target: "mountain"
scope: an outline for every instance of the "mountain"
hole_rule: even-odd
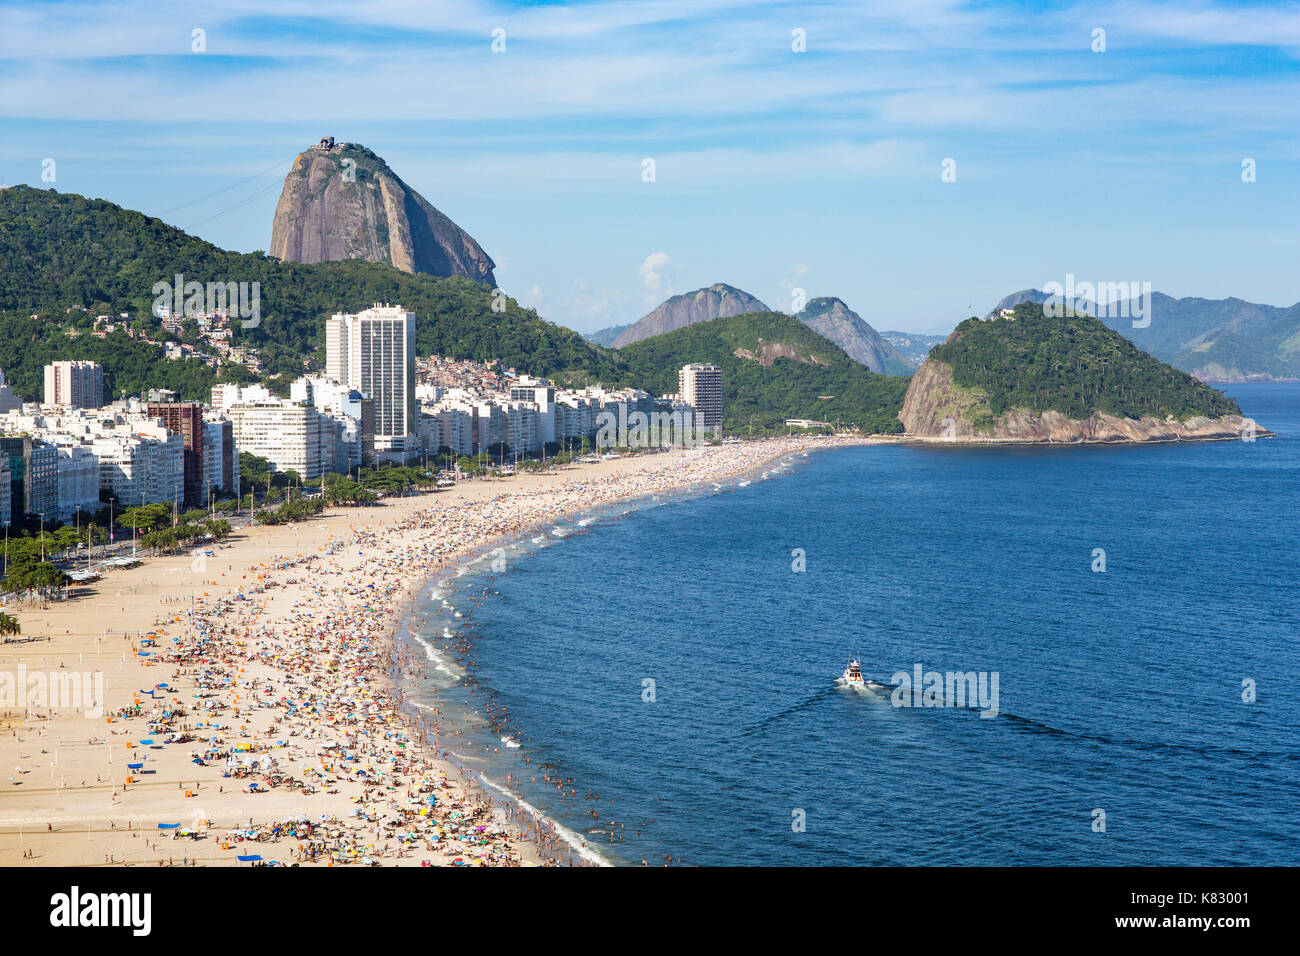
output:
[[[620,348],[646,338],[675,330],[689,325],[714,319],[748,313],[769,312],[768,307],[754,297],[743,291],[722,283],[717,283],[706,288],[671,297],[619,334],[612,343],[614,348]]]
[[[984,318],[991,318],[998,314],[1005,309],[1013,309],[1021,303],[1028,302],[1041,305],[1049,298],[1048,293],[1035,289],[1024,289],[1006,296],[997,303]]]
[[[118,389],[138,393],[141,385],[174,387],[188,399],[206,398],[215,375],[197,360],[162,362],[162,347],[145,342],[180,338],[163,330],[151,311],[157,283],[173,283],[180,273],[186,282],[259,284],[260,317],[254,326],[232,321],[233,343],[258,349],[269,378],[291,379],[323,362],[324,319],[335,311],[357,311],[379,301],[400,304],[416,314],[417,353],[483,360],[500,359],[503,365],[577,384],[621,380],[625,371],[616,353],[591,345],[574,331],[545,321],[510,298],[498,304],[490,287],[465,277],[446,278],[406,273],[387,265],[356,260],[308,265],[282,262],[259,253],[245,254],[226,251],[150,217],[101,200],[27,187],[0,190],[0,365],[19,394],[33,397],[42,386],[42,364],[52,358],[100,360]],[[132,315],[133,345],[120,353],[89,333],[95,313]],[[241,365],[226,365],[222,378],[252,377]],[[193,321],[185,322],[184,341],[199,343]],[[198,366],[193,376],[181,376],[187,366]]]
[[[1235,402],[1191,376],[1153,358],[1091,316],[1047,317],[1040,305],[1025,300],[1007,318],[964,320],[942,345],[936,347],[911,381],[899,415],[909,434],[923,438],[960,441],[1063,442],[1098,441],[1150,441],[1240,437],[1250,426]]]
[[[884,331],[879,334],[906,358],[916,365],[924,362],[933,347],[945,341],[947,335],[932,335],[910,332]]]
[[[684,364],[702,362],[714,363],[722,368],[724,427],[737,432],[779,426],[786,418],[801,418],[855,426],[873,432],[898,432],[903,427],[896,416],[907,385],[906,379],[875,374],[848,357],[845,352],[794,318],[781,313],[761,312],[711,319],[638,341],[621,349],[618,355],[625,361],[630,381],[656,394],[676,392],[678,371]]]
[[[448,277],[463,276],[495,286],[493,261],[472,237],[401,180],[379,156],[359,144],[337,144],[329,137],[299,155],[287,175],[274,216],[270,255],[283,261],[309,264],[354,259],[385,263],[406,272]]]
[[[584,338],[597,345],[604,347],[612,347],[615,339],[625,330],[631,327],[629,323],[624,325],[610,326],[591,333],[584,334]]]
[[[905,357],[840,299],[823,297],[810,300],[796,318],[825,338],[838,345],[854,360],[866,366],[873,372],[891,375],[908,375],[915,370],[916,364]]]
[[[1147,302],[1120,301],[1102,309],[1092,302],[1080,303],[1080,310],[1097,316],[1102,322],[1154,356],[1204,381],[1226,382],[1293,380],[1300,378],[1300,302],[1287,308],[1258,304],[1235,298],[1216,300],[1192,297],[1176,298],[1154,291]],[[995,309],[1011,307],[1007,303],[1017,301],[1045,302],[1047,294],[1039,290],[1025,290],[1003,299]],[[1150,322],[1144,328],[1133,327],[1134,304]]]

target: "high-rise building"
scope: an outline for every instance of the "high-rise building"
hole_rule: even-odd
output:
[[[696,409],[696,420],[700,426],[717,431],[722,427],[722,379],[720,367],[709,364],[688,364],[679,369],[679,395],[681,400]]]
[[[12,518],[11,508],[12,492],[9,462],[9,456],[0,453],[0,525],[7,527],[11,524]]]
[[[57,459],[58,518],[62,521],[70,521],[79,513],[92,515],[100,508],[100,471],[99,462],[91,447],[81,444],[59,444],[56,449]]]
[[[58,453],[55,446],[25,436],[0,438],[0,454],[7,455],[10,471],[12,520],[17,521],[25,515],[43,516],[47,520],[56,520],[58,516]]]
[[[204,421],[204,473],[203,500],[207,500],[211,491],[238,493],[239,475],[239,462],[234,440],[233,424],[228,420],[212,418]]]
[[[418,408],[415,395],[415,315],[399,307],[376,305],[355,315],[337,313],[326,321],[326,376],[373,399],[375,451],[377,459],[405,460],[418,449],[417,422]]]
[[[194,508],[206,505],[204,490],[205,482],[205,428],[203,418],[203,406],[196,402],[151,402],[147,406],[147,415],[160,419],[167,430],[182,437],[184,450],[184,508]]]
[[[234,443],[239,452],[246,452],[267,459],[275,472],[295,471],[303,482],[313,482],[334,469],[334,447],[335,441],[333,421],[312,406],[297,403],[277,402],[234,405],[229,410],[234,436]]]
[[[58,361],[44,367],[44,400],[46,405],[58,405],[70,408],[101,408],[104,403],[103,367],[93,361]]]
[[[556,418],[556,390],[550,381],[545,379],[534,379],[530,376],[524,374],[510,388],[510,398],[512,402],[529,402],[536,405],[537,417],[537,441],[543,444],[555,441],[557,437]]]

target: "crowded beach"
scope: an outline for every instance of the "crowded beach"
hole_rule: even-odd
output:
[[[499,866],[587,864],[602,859],[545,818],[481,784],[449,758],[437,706],[417,710],[404,703],[400,687],[426,664],[394,640],[395,629],[420,588],[501,541],[615,502],[713,486],[759,473],[780,458],[866,440],[838,437],[772,439],[620,458],[501,480],[477,480],[429,495],[390,499],[378,507],[336,509],[300,525],[252,526],[238,538],[193,555],[148,557],[141,566],[116,571],[65,601],[7,607],[22,623],[23,641],[0,645],[0,675],[42,675],[51,689],[61,676],[82,675],[83,700],[0,702],[0,865],[155,866]]]

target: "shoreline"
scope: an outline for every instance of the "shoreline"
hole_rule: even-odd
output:
[[[429,649],[423,639],[417,636],[411,623],[412,613],[431,598],[420,597],[427,590],[446,592],[461,577],[480,573],[476,566],[494,553],[526,541],[531,544],[538,534],[546,534],[562,521],[580,524],[587,518],[609,517],[616,520],[636,510],[717,493],[760,478],[767,470],[801,454],[854,445],[880,443],[872,442],[845,442],[811,448],[784,450],[746,469],[729,474],[718,481],[707,479],[676,486],[663,491],[616,498],[594,505],[588,504],[558,513],[536,524],[497,538],[461,555],[456,562],[412,589],[412,598],[402,621],[393,628],[393,641],[407,641],[413,651],[422,649],[427,656]],[[507,784],[490,779],[482,770],[466,765],[468,758],[463,755],[451,756],[444,748],[442,758],[453,763],[462,774],[471,777],[482,787],[493,790],[522,810],[545,822],[583,859],[598,866],[616,866],[625,861],[610,858],[581,834],[562,824]],[[428,703],[415,699],[413,690],[399,683],[396,691],[405,707],[427,708]],[[632,506],[618,515],[607,515],[606,511],[620,504]],[[462,717],[478,716],[476,711],[463,707]],[[436,653],[446,659],[440,648]]]
[[[507,480],[466,483],[453,491],[387,501],[383,508],[339,508],[307,524],[251,528],[204,559],[186,554],[151,558],[49,607],[10,607],[35,643],[0,645],[0,676],[21,667],[55,680],[75,669],[94,668],[103,691],[82,711],[0,708],[0,865],[232,865],[238,855],[260,855],[279,863],[437,865],[445,862],[541,865],[555,842],[542,821],[505,807],[454,762],[437,755],[445,746],[435,721],[410,714],[401,688],[404,664],[399,632],[422,592],[511,537],[615,503],[690,490],[721,479],[740,481],[787,454],[882,442],[876,439],[797,437],[621,459]],[[157,844],[162,824],[204,835],[173,849]],[[240,785],[253,778],[265,782],[253,796]],[[256,763],[256,772],[225,769],[240,761]],[[336,687],[343,673],[354,674],[350,686]]]

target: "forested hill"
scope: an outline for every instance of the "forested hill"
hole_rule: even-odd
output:
[[[908,383],[908,379],[875,374],[799,321],[784,314],[766,312],[717,318],[644,339],[621,348],[620,356],[627,364],[629,380],[656,394],[677,391],[677,369],[688,363],[711,363],[722,367],[725,428],[742,433],[751,427],[762,429],[778,425],[786,418],[805,418],[852,426],[878,433],[902,431],[897,415]]]
[[[268,374],[300,375],[306,361],[322,361],[324,318],[335,311],[357,311],[377,302],[400,304],[417,315],[417,353],[501,361],[508,366],[578,384],[621,379],[624,370],[616,356],[503,297],[504,311],[493,312],[493,290],[471,279],[412,275],[378,263],[350,261],[309,265],[279,262],[264,255],[228,252],[155,219],[105,201],[27,187],[0,189],[0,365],[20,395],[34,397],[40,390],[40,366],[51,357],[100,359],[117,390],[138,391],[142,385],[178,387],[192,399],[214,376],[206,369],[163,368],[160,349],[143,344],[118,350],[86,335],[68,339],[65,330],[89,332],[90,313],[131,314],[133,327],[158,340],[169,338],[151,314],[154,285],[182,274],[187,282],[260,282],[261,324],[247,330],[234,323],[234,342],[259,349]],[[151,360],[159,362],[155,373],[141,378]]]
[[[955,385],[981,390],[987,398],[988,410],[995,417],[1011,409],[1024,408],[1039,412],[1056,411],[1072,419],[1086,419],[1096,411],[1123,418],[1170,417],[1182,421],[1195,416],[1216,417],[1241,414],[1238,404],[1220,392],[1145,353],[1097,319],[1082,314],[1058,318],[1045,316],[1041,305],[1023,301],[1007,319],[969,319],[961,323],[945,343],[932,349],[929,359],[949,365]]]

